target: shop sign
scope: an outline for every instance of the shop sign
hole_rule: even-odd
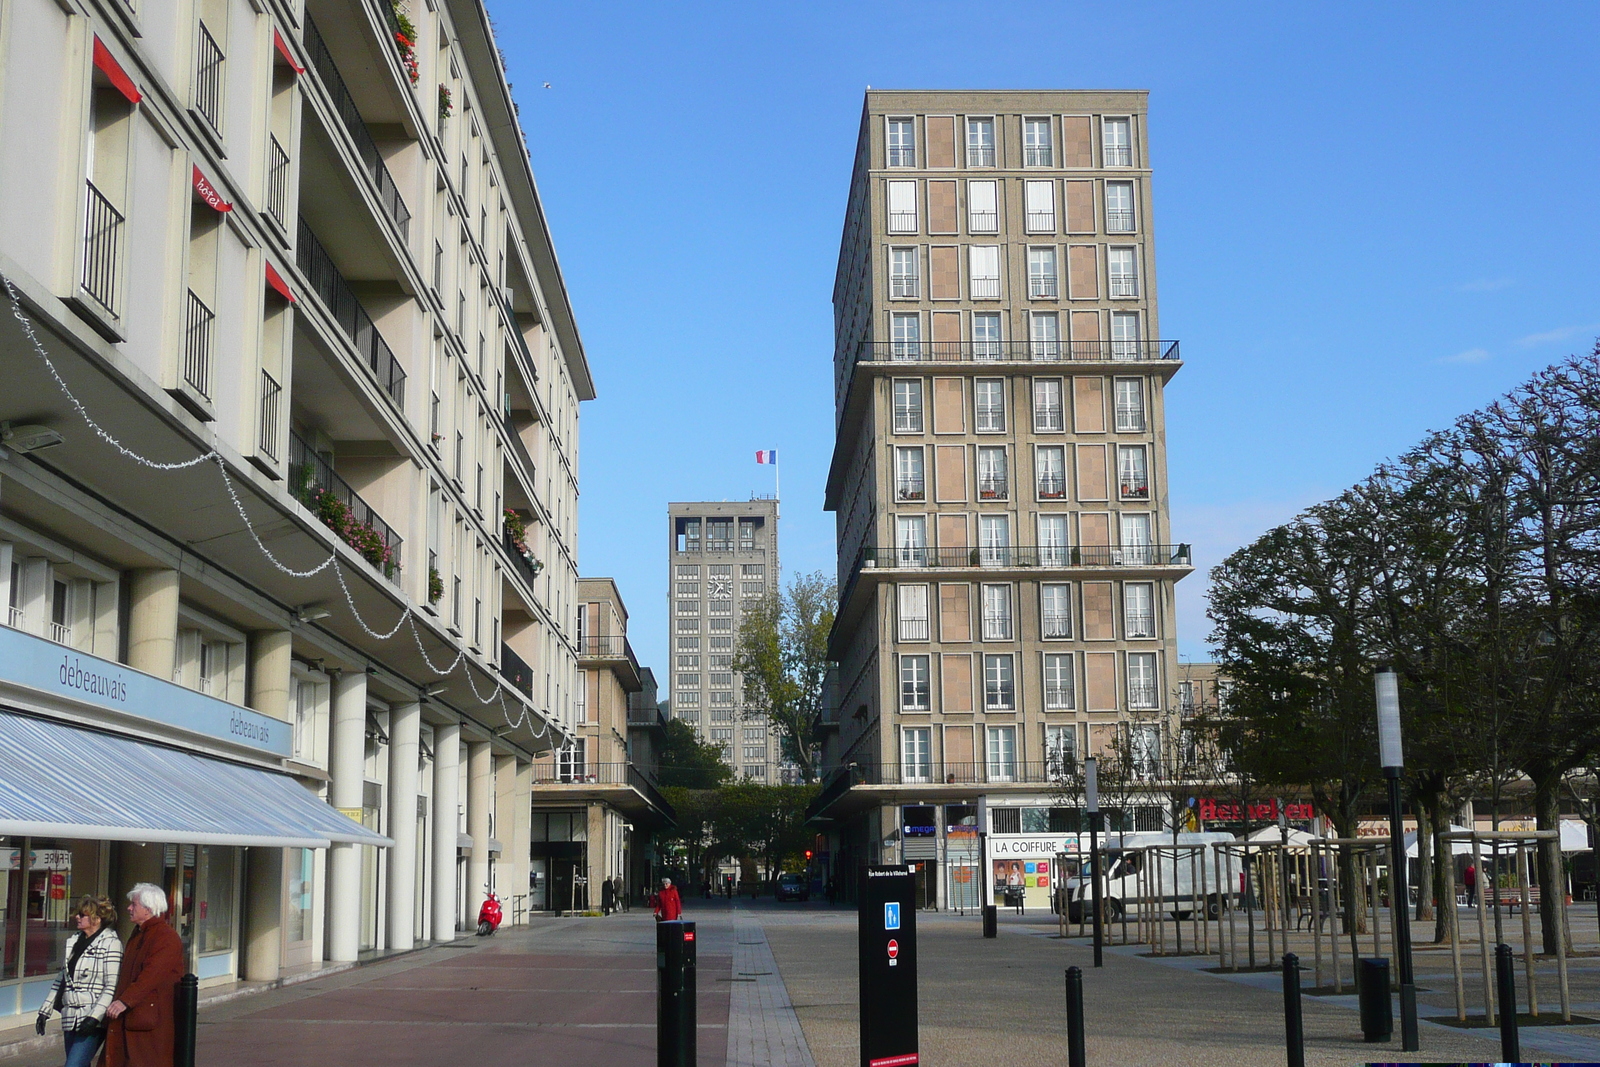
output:
[[[45,849],[29,851],[29,869],[36,871],[69,871],[72,866],[72,854],[70,850],[60,849]],[[21,848],[0,849],[0,869],[15,871],[21,870]]]
[[[22,631],[0,628],[0,681],[16,684],[279,756],[291,754],[292,725],[119,664],[77,652]]]
[[[1203,798],[1198,800],[1199,819],[1219,821],[1243,821],[1242,806],[1232,803],[1218,803],[1215,799]],[[1280,816],[1276,798],[1266,802],[1248,805],[1248,818],[1254,821],[1274,821]],[[1308,821],[1316,817],[1314,806],[1311,802],[1290,802],[1283,805],[1283,815],[1287,820]]]
[[[1058,853],[1072,853],[1078,850],[1079,844],[1077,835],[1043,835],[1008,836],[990,835],[989,839],[991,856],[1039,856],[1052,857]]]

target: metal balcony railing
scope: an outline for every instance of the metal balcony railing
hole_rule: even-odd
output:
[[[264,455],[275,460],[280,458],[280,427],[281,385],[264,369],[262,373],[259,413],[259,449]]]
[[[1125,145],[1108,144],[1103,146],[1103,165],[1107,167],[1125,167],[1132,166],[1131,146]]]
[[[916,233],[918,228],[916,212],[905,212],[890,212],[888,220],[888,232],[892,234]]]
[[[905,349],[897,356],[895,346],[905,342],[867,341],[860,344],[857,358],[859,362],[888,362],[897,360],[927,362],[1005,361],[1032,362],[1039,358],[1034,352],[1041,350],[1058,352],[1068,360],[1093,362],[1110,361],[1158,361],[1179,359],[1179,342],[1164,340],[1105,340],[1092,339],[1054,342],[1038,341],[996,341],[990,340],[926,341]]]
[[[896,500],[901,501],[920,501],[925,499],[925,483],[923,478],[901,476],[896,479]]]
[[[1058,287],[1056,275],[1031,275],[1029,279],[1029,297],[1035,299],[1055,299],[1058,295]]]
[[[209,399],[211,395],[211,365],[212,327],[215,316],[211,309],[192,290],[187,293],[185,324],[185,339],[182,369],[183,380],[201,396]]]
[[[914,298],[918,296],[919,288],[919,279],[917,274],[892,274],[890,278],[890,291],[892,297],[901,298]]]
[[[967,167],[993,167],[995,163],[995,149],[992,144],[984,145],[975,145],[969,144],[967,148]]]
[[[1040,475],[1037,481],[1037,494],[1040,499],[1059,499],[1065,496],[1065,480],[1064,475],[1060,474],[1045,473]]]
[[[403,408],[406,373],[371,319],[305,220],[300,217],[297,233],[297,264],[323,305],[355,348],[361,360],[380,388],[386,392],[398,407]]]
[[[1118,406],[1115,415],[1115,424],[1117,432],[1143,432],[1146,427],[1142,408],[1135,408]]]
[[[1025,225],[1028,232],[1035,233],[1053,233],[1056,228],[1055,215],[1053,211],[1047,212],[1028,211],[1026,215]]]
[[[907,409],[901,408],[895,410],[894,419],[894,432],[899,433],[923,433],[923,422],[920,409]]]
[[[515,568],[531,588],[537,589],[536,581],[543,568],[543,564],[527,559],[523,554],[509,530],[502,529],[502,543]]]
[[[1031,360],[1052,362],[1061,360],[1063,353],[1063,347],[1059,339],[1052,338],[1044,339],[1031,339],[1028,343],[1027,351]]]
[[[598,659],[625,659],[638,671],[638,662],[630,643],[625,636],[613,635],[590,635],[580,638],[578,654],[581,658]]]
[[[91,182],[86,182],[85,249],[82,282],[84,291],[114,317],[119,314],[118,299],[120,256],[120,239],[125,218]]]
[[[221,130],[220,115],[222,72],[224,53],[202,21],[198,27],[198,36],[195,63],[194,107],[210,124],[214,130]]]
[[[970,295],[972,299],[998,299],[1000,295],[1000,279],[996,276],[981,276],[970,278]]]
[[[1051,565],[1070,567],[1190,566],[1190,545],[1137,545],[1118,547],[1094,546],[1002,546],[939,548],[918,546],[881,547],[869,546],[863,550],[859,566],[870,568],[952,569],[1005,567],[1024,568]]]
[[[1111,274],[1109,278],[1109,291],[1111,297],[1138,297],[1137,275],[1129,274]]]
[[[1125,612],[1125,633],[1127,638],[1153,638],[1155,634],[1154,617],[1152,612]]]
[[[391,581],[398,583],[402,562],[403,539],[334,471],[327,459],[312,449],[304,439],[291,431],[289,457],[289,490],[325,524],[356,550]]]
[[[267,213],[287,231],[287,194],[290,169],[288,156],[275,136],[269,136],[269,156],[266,207]]]
[[[1072,635],[1071,618],[1070,614],[1063,614],[1047,613],[1042,616],[1042,636],[1048,638],[1070,638]]]
[[[979,499],[984,500],[1003,500],[1008,498],[1008,478],[1003,474],[981,474],[978,479],[979,487]]]
[[[49,625],[50,641],[60,644],[70,644],[72,635],[72,627],[68,624],[60,623],[52,621]]]
[[[1134,232],[1134,216],[1131,210],[1108,209],[1106,213],[1106,225],[1108,233],[1129,233]]]
[[[1119,491],[1122,499],[1133,500],[1148,500],[1150,496],[1148,481],[1148,477],[1123,475],[1119,479]]]
[[[889,146],[888,151],[888,167],[915,167],[915,151],[914,146]]]
[[[8,626],[15,629],[23,628],[25,620],[25,611],[23,607],[14,603],[8,606]]]
[[[1128,703],[1131,708],[1157,708],[1157,689],[1155,685],[1147,683],[1129,682],[1127,686]]]
[[[928,617],[923,617],[902,617],[899,621],[899,641],[928,641],[930,630]]]
[[[982,618],[982,640],[1010,640],[1012,636],[1012,620],[1008,614],[987,614]]]
[[[533,694],[534,674],[532,668],[517,654],[508,645],[502,644],[499,669],[503,678],[519,691],[530,698]]]
[[[992,233],[998,229],[997,212],[971,211],[969,215],[969,230],[976,233]]]
[[[1053,156],[1052,145],[1031,145],[1024,148],[1024,165],[1030,167],[1048,167],[1053,166]]]
[[[1036,406],[1034,412],[1034,426],[1036,432],[1061,432],[1064,428],[1064,411],[1061,406],[1053,405]]]
[[[378,199],[397,227],[403,239],[409,240],[409,223],[411,216],[385,163],[334,61],[331,53],[312,20],[307,16],[303,40],[311,63],[326,90],[335,109],[351,138],[357,155],[374,186]]]

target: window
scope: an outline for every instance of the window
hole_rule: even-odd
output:
[[[1009,497],[1008,484],[1007,456],[1005,446],[996,447],[978,447],[977,452],[977,469],[979,496],[980,500],[1004,500]]]
[[[695,652],[699,651],[701,646],[699,637],[681,637],[676,639],[676,647],[678,651],[684,651]]]
[[[932,778],[931,751],[931,729],[927,727],[907,727],[902,730],[902,781],[907,782],[930,782]]]
[[[967,167],[995,167],[995,141],[994,120],[990,118],[968,118],[967,123]]]
[[[1117,432],[1143,433],[1146,428],[1143,397],[1142,380],[1135,378],[1120,378],[1115,380],[1114,392],[1115,402],[1115,428]]]
[[[926,564],[927,550],[926,516],[897,516],[896,527],[897,562],[903,566],[920,566]]]
[[[1013,636],[1011,601],[1011,586],[1007,584],[984,584],[982,588],[982,640],[1011,640]]]
[[[918,250],[914,247],[902,247],[890,249],[890,298],[903,298],[916,299],[919,294],[919,269]]]
[[[1009,517],[1004,515],[986,515],[979,517],[980,551],[981,562],[988,566],[1003,566],[1009,564],[1010,552]]]
[[[1129,707],[1145,709],[1158,707],[1156,681],[1156,653],[1127,653],[1127,686]]]
[[[1067,583],[1045,583],[1040,585],[1041,622],[1041,633],[1044,638],[1063,639],[1072,637],[1072,623],[1070,587]]]
[[[969,246],[970,292],[972,299],[998,299],[1000,295],[1000,263],[998,246],[976,246]]]
[[[1062,379],[1056,378],[1034,379],[1033,386],[1033,420],[1035,432],[1062,432],[1064,428],[1063,387]]]
[[[1160,727],[1155,724],[1135,724],[1130,727],[1129,737],[1134,776],[1142,780],[1154,779],[1159,775],[1161,763]]]
[[[764,577],[764,564],[741,564],[741,577],[746,578],[753,578],[760,579]]]
[[[975,361],[997,361],[1003,358],[1003,347],[1001,335],[1001,315],[995,312],[974,312],[972,316],[973,346],[973,357]]]
[[[679,519],[678,541],[678,551],[696,552],[700,551],[701,541],[701,520],[697,518]]]
[[[985,710],[1015,710],[1015,693],[1013,663],[1013,657],[1009,654],[993,654],[984,656],[985,686]]]
[[[976,379],[974,385],[975,421],[977,432],[1006,432],[1006,418],[1003,379]]]
[[[889,118],[887,122],[887,166],[892,167],[916,167],[915,146],[914,120],[910,118]]]
[[[1118,448],[1118,474],[1120,497],[1126,500],[1146,500],[1150,499],[1149,482],[1145,447],[1141,445],[1130,446],[1124,445]]]
[[[1125,512],[1121,514],[1122,562],[1132,565],[1147,565],[1152,561],[1151,532],[1150,515],[1143,513],[1129,513]]]
[[[557,773],[559,781],[568,783],[584,781],[586,772],[585,749],[586,742],[585,738],[577,738],[557,751]]]
[[[920,313],[892,313],[891,318],[891,357],[895,360],[917,360],[921,358],[920,343]]]
[[[211,30],[204,21],[199,21],[195,60],[194,109],[205,118],[213,130],[220,131],[222,102],[224,54]],[[217,27],[222,36],[226,39],[225,22]],[[219,14],[226,10],[217,5]]]
[[[1028,253],[1028,277],[1029,297],[1035,299],[1054,299],[1058,296],[1057,257],[1055,248],[1029,248]],[[1058,358],[1053,355],[1048,358]]]
[[[1138,284],[1135,260],[1135,250],[1131,248],[1110,248],[1108,252],[1108,271],[1109,295],[1114,298],[1129,298],[1138,296]]]
[[[708,614],[714,616],[731,616],[732,612],[732,600],[711,600],[707,602],[708,610]]]
[[[741,550],[747,550],[754,548],[757,523],[752,520],[739,520],[739,540]]]
[[[894,449],[896,501],[921,501],[926,498],[924,474],[924,449],[920,446],[914,447],[899,447]]]
[[[1051,124],[1050,118],[1024,118],[1023,123],[1024,149],[1024,165],[1030,167],[1053,167]]]
[[[766,595],[766,589],[764,581],[741,581],[740,594],[744,597],[760,597]]]
[[[698,669],[700,662],[700,656],[696,654],[681,654],[677,656],[676,665],[679,668],[693,668]]]
[[[1133,165],[1130,135],[1130,120],[1126,118],[1106,118],[1103,122],[1103,165],[1107,167],[1127,167]]]
[[[973,233],[992,233],[998,231],[998,183],[991,181],[972,181],[967,184],[968,193],[969,231]]]
[[[918,232],[917,207],[917,183],[913,181],[891,181],[887,183],[888,189],[888,232],[892,234],[909,234]]]
[[[700,603],[698,599],[677,600],[677,614],[680,616],[695,616],[699,614]]]
[[[1125,583],[1124,588],[1124,618],[1125,636],[1130,639],[1139,638],[1152,638],[1156,636],[1153,603],[1153,583]]]
[[[1026,181],[1024,188],[1025,212],[1025,231],[1031,233],[1054,233],[1056,229],[1054,198],[1055,183],[1051,181]]]
[[[1064,446],[1037,446],[1035,454],[1036,459],[1037,497],[1041,500],[1064,499],[1065,493]]]
[[[700,583],[697,581],[688,582],[680,581],[676,583],[676,595],[681,598],[684,597],[697,598],[700,594]]]
[[[709,519],[707,523],[707,537],[706,546],[708,551],[732,551],[733,519]]]
[[[926,655],[901,655],[900,661],[901,711],[929,711],[930,686],[929,679],[929,665],[930,657]]]
[[[1039,562],[1040,566],[1059,567],[1068,565],[1067,518],[1065,514],[1042,514],[1037,518]]]
[[[1106,233],[1134,233],[1135,229],[1132,182],[1106,182],[1105,189]]]
[[[929,639],[929,601],[927,585],[899,585],[897,589],[899,625],[899,641],[925,641]]]
[[[1130,361],[1139,359],[1141,353],[1139,319],[1137,312],[1123,312],[1113,311],[1111,315],[1111,358],[1115,360]]]
[[[733,686],[733,678],[731,673],[710,673],[708,677],[710,687],[716,689],[731,689]]]
[[[1075,703],[1074,682],[1072,668],[1072,655],[1064,653],[1050,653],[1043,656],[1043,682],[1045,698],[1045,706],[1047,710],[1068,710],[1073,708]]]
[[[1012,726],[989,726],[987,730],[987,765],[989,781],[1014,781],[1016,777],[1016,757],[1015,738],[1016,728]]]
[[[1047,773],[1052,780],[1061,780],[1075,769],[1077,758],[1077,726],[1070,725],[1047,725],[1045,729],[1045,757]],[[1068,660],[1067,673],[1067,703],[1062,707],[1071,708],[1071,688],[1070,657],[1059,657]]]
[[[896,379],[893,384],[894,433],[922,433],[924,426],[923,420],[922,383],[921,379]]]
[[[314,756],[314,727],[316,711],[317,686],[312,683],[297,681],[295,687],[296,702],[292,732],[292,746],[295,757],[304,760],[311,760]]]

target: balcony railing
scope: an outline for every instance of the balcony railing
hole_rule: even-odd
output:
[[[970,278],[970,294],[973,299],[998,299],[1000,295],[1000,279],[996,276]]]
[[[1041,474],[1037,481],[1037,494],[1040,499],[1062,499],[1065,494],[1065,479],[1063,474]]]
[[[1094,546],[1006,546],[941,548],[912,546],[890,547],[869,546],[863,550],[859,566],[869,568],[952,569],[977,568],[1025,568],[1043,566],[1081,567],[1164,566],[1189,566],[1191,561],[1190,545],[1137,545],[1118,547]]]
[[[889,146],[888,151],[888,167],[915,167],[915,151],[914,146]]]
[[[280,427],[281,385],[264,369],[262,373],[259,419],[259,450],[266,456],[275,460],[279,458]]]
[[[1137,274],[1111,274],[1109,278],[1109,292],[1111,297],[1138,297],[1138,290]]]
[[[1070,614],[1055,614],[1047,613],[1042,616],[1042,636],[1046,638],[1068,638],[1072,636],[1071,618]]]
[[[1031,145],[1024,148],[1024,165],[1030,167],[1048,167],[1053,166],[1053,158],[1052,145]]]
[[[212,326],[215,316],[211,309],[191,290],[187,293],[184,355],[182,367],[183,380],[201,396],[209,399],[211,395],[211,356]]]
[[[896,479],[896,500],[901,501],[921,501],[925,499],[925,484],[924,479],[917,477],[913,478],[903,476]]]
[[[1125,617],[1125,633],[1128,638],[1151,638],[1155,637],[1154,618],[1153,613],[1147,612],[1126,612]]]
[[[1031,275],[1029,279],[1029,297],[1035,299],[1055,299],[1058,295],[1058,289],[1057,278],[1053,275]]]
[[[198,27],[194,100],[195,109],[204,116],[214,130],[221,131],[220,112],[222,77],[224,54],[203,22]]]
[[[309,16],[305,24],[304,43],[310,60],[332,101],[334,108],[352,139],[357,155],[375,188],[378,199],[397,227],[403,239],[409,239],[410,214],[386,165],[342,77],[325,42]]]
[[[1108,144],[1103,147],[1103,165],[1107,167],[1127,167],[1132,166],[1131,146]]]
[[[1000,474],[981,474],[978,479],[979,489],[979,498],[983,500],[1003,500],[1009,497],[1007,476]]]
[[[20,629],[24,627],[25,619],[25,609],[20,605],[12,604],[8,606],[8,626],[15,629]]]
[[[998,229],[997,212],[991,211],[970,211],[969,216],[969,231],[977,233],[992,233]]]
[[[515,568],[522,576],[530,587],[537,589],[536,581],[543,569],[543,563],[530,560],[524,555],[509,530],[502,529],[502,543]]]
[[[1125,475],[1119,478],[1119,491],[1122,499],[1131,500],[1148,500],[1150,496],[1148,481],[1146,477],[1132,477]]]
[[[1115,417],[1115,424],[1117,432],[1142,432],[1146,429],[1143,411],[1139,408],[1127,408],[1119,406],[1116,410]]]
[[[967,167],[993,167],[995,163],[995,149],[993,145],[967,145]]]
[[[534,673],[531,667],[507,645],[501,644],[500,671],[503,678],[519,691],[530,698],[533,694]]]
[[[70,644],[72,635],[72,627],[68,624],[60,623],[52,621],[49,625],[49,635],[51,641],[60,644]]]
[[[1108,233],[1129,233],[1134,232],[1134,216],[1131,210],[1108,209],[1106,213],[1106,225]]]
[[[1044,212],[1028,211],[1026,215],[1025,225],[1028,232],[1037,233],[1052,233],[1056,230],[1055,212]]]
[[[928,617],[902,617],[899,621],[899,641],[928,641],[930,632]]]
[[[626,659],[637,672],[638,662],[630,643],[625,636],[613,635],[590,635],[580,638],[578,654],[581,658],[596,659]]]
[[[326,458],[316,452],[299,435],[290,431],[289,484],[291,493],[325,524],[356,550],[391,581],[398,583],[402,562],[402,539],[334,470]]]
[[[1036,432],[1062,432],[1064,428],[1064,412],[1062,406],[1037,406],[1034,411],[1034,426]]]
[[[888,222],[888,232],[893,234],[910,233],[917,233],[917,212],[911,212],[890,212]]]
[[[82,283],[84,291],[114,317],[119,314],[117,295],[120,260],[120,239],[125,218],[92,183],[87,182],[85,224],[85,250]]]
[[[862,342],[858,351],[858,362],[890,362],[897,361],[946,362],[1014,361],[1018,362],[1053,361],[1053,357],[1041,357],[1035,352],[1044,351],[1059,352],[1071,361],[1162,361],[1179,359],[1179,342],[1163,340],[1090,340],[1053,341],[995,341],[989,340],[927,341],[905,348],[905,342],[881,341]]]
[[[917,274],[892,274],[890,280],[891,297],[900,298],[916,298],[919,291],[919,279]]]
[[[1157,688],[1154,684],[1130,682],[1127,687],[1129,706],[1133,708],[1157,708]]]
[[[362,361],[380,388],[386,392],[398,407],[403,408],[406,373],[322,245],[303,217],[299,221],[297,239],[297,264],[321,302],[355,348]]]
[[[287,231],[287,196],[289,172],[289,157],[275,136],[269,136],[269,157],[266,208],[269,215],[282,227]]]

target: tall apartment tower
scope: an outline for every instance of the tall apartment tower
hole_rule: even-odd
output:
[[[867,92],[835,283],[837,439],[825,504],[836,513],[841,602],[831,650],[840,667],[825,756],[834,773],[814,812],[831,817],[839,885],[854,885],[852,865],[882,862],[921,863],[926,903],[974,903],[991,879],[975,876],[977,798],[986,797],[991,838],[1077,828],[1062,806],[1060,782],[1082,754],[1128,749],[1151,772],[1176,731],[1174,583],[1193,569],[1169,528],[1164,415],[1165,386],[1180,367],[1176,343],[1159,339],[1144,92]],[[1029,863],[1029,903],[1048,898],[1048,881]]]
[[[777,500],[755,498],[747,502],[669,503],[669,613],[671,620],[674,664],[672,714],[694,726],[701,738],[723,745],[725,761],[740,775],[760,781],[778,781],[782,776],[780,744],[764,719],[747,717],[740,678],[730,669],[740,621],[744,611],[780,585]]]

